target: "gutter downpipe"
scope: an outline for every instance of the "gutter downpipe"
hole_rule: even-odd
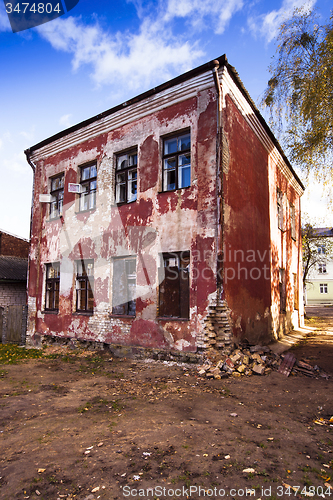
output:
[[[33,173],[33,177],[32,198],[31,205],[30,228],[30,246],[31,248],[32,232],[32,227],[34,211],[34,207],[35,185],[36,165],[32,162],[31,157],[31,153],[30,148],[24,151],[28,163],[32,169]],[[28,302],[29,293],[30,275],[30,262],[31,264],[30,249],[29,251],[28,269],[27,278],[27,304]],[[36,325],[37,319],[37,308],[36,306],[35,314],[34,329],[34,334],[35,332]],[[37,276],[37,280],[36,287],[38,287],[39,270],[39,261],[38,263]],[[29,305],[28,308],[28,312],[27,323],[29,320]],[[38,262],[40,254],[38,250]]]
[[[223,253],[224,239],[224,207],[223,174],[223,149],[222,136],[223,138],[222,129],[222,91],[218,73],[220,65],[219,61],[215,60],[213,62],[214,66],[212,69],[214,81],[218,96],[217,109],[217,141],[216,150],[217,172],[216,176],[217,186],[217,219],[218,223],[217,228],[217,275],[216,279],[217,287],[217,306],[224,298],[224,257]]]

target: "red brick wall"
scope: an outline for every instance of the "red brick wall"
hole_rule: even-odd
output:
[[[11,256],[23,258],[27,258],[29,254],[29,242],[25,240],[11,235],[7,233],[0,232],[0,255],[7,256]]]

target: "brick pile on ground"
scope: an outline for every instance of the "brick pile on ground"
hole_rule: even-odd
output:
[[[273,352],[266,346],[257,345],[255,346],[239,347],[233,350],[228,354],[223,354],[211,348],[207,353],[204,363],[197,367],[199,375],[208,378],[220,379],[231,376],[236,377],[256,375],[267,375],[273,370],[278,370],[283,357]]]

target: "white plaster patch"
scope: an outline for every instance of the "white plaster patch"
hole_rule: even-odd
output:
[[[185,349],[186,348],[191,346],[190,342],[187,341],[183,339],[178,339],[180,340],[176,341],[174,345],[176,349],[177,349],[181,351]]]

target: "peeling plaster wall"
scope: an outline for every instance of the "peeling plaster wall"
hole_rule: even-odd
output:
[[[268,154],[228,94],[225,101],[224,116],[224,133],[228,143],[229,157],[229,166],[228,171],[224,173],[225,216],[224,239],[224,283],[226,300],[232,312],[233,330],[234,336],[239,340],[246,338],[253,343],[259,342],[266,339],[270,333],[270,247],[268,169]]]
[[[224,171],[224,281],[225,297],[230,308],[234,336],[238,339],[248,339],[251,343],[268,342],[277,338],[302,323],[303,311],[300,279],[301,273],[300,198],[303,191],[277,149],[262,128],[256,117],[238,90],[233,88],[225,74],[223,121],[224,154],[228,157],[227,167]],[[278,229],[277,216],[277,188],[284,193],[284,231]],[[284,269],[286,305],[285,310],[280,311],[280,268]],[[296,232],[296,241],[291,236],[290,205],[295,206]],[[294,275],[297,281],[294,286]]]
[[[28,337],[33,340],[35,334],[52,335],[121,344],[195,351],[197,347],[197,334],[201,329],[211,295],[216,292],[216,94],[212,79],[210,88],[198,89],[195,96],[164,107],[152,108],[151,114],[130,122],[48,156],[36,158],[35,192],[30,261]],[[158,266],[161,252],[185,250],[207,256],[196,261],[191,256],[190,287],[190,320],[158,319]],[[191,187],[162,193],[161,160],[162,136],[185,129],[191,129]],[[113,257],[137,255],[137,283],[136,316],[132,318],[112,316],[112,285]],[[115,201],[115,154],[133,147],[138,147],[138,196],[135,202],[116,206]],[[94,259],[94,311],[92,315],[76,313],[75,261],[81,258]],[[79,166],[97,160],[97,190],[96,209],[80,213],[78,196],[68,192],[68,183],[79,183]],[[65,173],[63,219],[48,220],[48,206],[39,202],[39,193],[50,193],[50,177],[61,173]],[[45,264],[59,261],[61,266],[59,313],[45,312]],[[131,112],[135,117],[135,104]]]

